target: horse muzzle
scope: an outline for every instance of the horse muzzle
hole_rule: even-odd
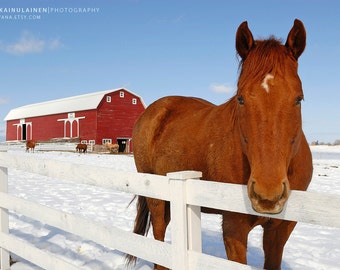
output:
[[[248,194],[253,208],[256,212],[270,214],[276,214],[280,213],[283,209],[285,204],[288,199],[290,192],[290,188],[288,179],[285,179],[279,183],[277,187],[267,187],[265,188],[261,185],[255,180],[250,180],[248,184]]]

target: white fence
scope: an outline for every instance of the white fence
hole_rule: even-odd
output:
[[[40,159],[32,155],[24,156],[0,151],[0,243],[1,269],[9,269],[9,253],[11,252],[45,269],[79,269],[78,267],[57,257],[52,254],[39,249],[9,233],[8,222],[8,211],[14,211],[44,223],[93,241],[103,245],[173,269],[256,269],[251,267],[208,255],[202,253],[200,206],[258,215],[252,209],[248,199],[246,186],[239,185],[195,180],[200,177],[202,173],[189,171],[170,173],[166,176],[161,176],[145,174],[115,172],[107,168],[80,165],[60,161]],[[171,201],[171,244],[157,241],[113,227],[108,227],[98,223],[35,203],[18,198],[7,193],[8,179],[8,168],[13,168],[27,172],[34,173],[74,182],[104,187],[135,194]],[[340,203],[340,196],[313,193],[307,192],[293,191],[283,212],[277,215],[269,215],[272,217],[340,228],[340,219],[338,210]]]

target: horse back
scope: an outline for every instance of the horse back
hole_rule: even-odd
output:
[[[198,169],[202,168],[206,155],[206,143],[212,128],[211,124],[216,120],[213,116],[218,106],[202,99],[176,96],[169,96],[161,99],[150,105],[140,117],[135,125],[133,133],[133,146],[136,165],[138,171],[143,172],[161,174],[176,170],[182,170]]]

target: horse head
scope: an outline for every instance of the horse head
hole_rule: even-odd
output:
[[[288,35],[285,45],[272,37],[265,40],[254,40],[251,32],[248,27],[247,22],[243,22],[238,28],[236,36],[236,49],[242,60],[240,65],[241,69],[235,101],[237,107],[236,112],[243,154],[247,157],[250,167],[250,176],[248,182],[248,194],[255,211],[263,213],[277,213],[281,212],[290,194],[289,171],[290,162],[298,152],[303,135],[301,113],[301,102],[303,98],[302,85],[297,72],[298,66],[297,60],[304,50],[306,42],[306,31],[301,21],[295,20],[293,26]]]

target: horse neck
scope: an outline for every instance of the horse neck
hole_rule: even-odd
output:
[[[218,181],[226,181],[232,183],[240,183],[240,181],[245,184],[249,176],[250,169],[249,168],[249,164],[245,156],[242,151],[241,142],[237,118],[236,116],[237,98],[233,97],[227,102],[215,108],[213,119],[210,119],[213,124],[210,129],[210,141],[209,145],[213,144],[214,146],[208,152],[209,167],[211,171],[214,171],[213,175],[209,175],[210,179],[212,177]],[[218,141],[214,141],[215,137]],[[229,170],[227,174],[225,170]]]
[[[218,126],[214,128],[221,131],[225,134],[221,137],[226,138],[222,142],[226,145],[222,146],[231,149],[235,149],[236,152],[240,152],[241,147],[241,143],[239,130],[236,111],[237,107],[237,97],[235,96],[225,103],[217,107],[216,110],[218,110],[215,115],[219,116],[214,120]]]
[[[224,118],[223,120],[225,124],[223,125],[229,126],[232,130],[234,133],[238,133],[237,120],[236,116],[237,102],[237,97],[235,96],[230,99],[230,100],[223,104],[219,106],[219,110],[220,109],[223,111],[219,114]]]

